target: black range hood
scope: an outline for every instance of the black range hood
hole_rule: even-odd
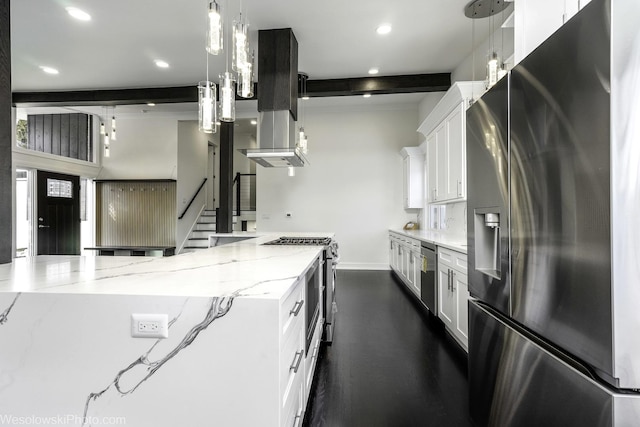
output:
[[[258,137],[258,149],[245,149],[240,151],[250,159],[265,167],[303,167],[307,161],[296,146],[296,129],[298,94],[298,44],[293,32],[290,28],[259,31],[258,50],[258,104],[260,131]]]

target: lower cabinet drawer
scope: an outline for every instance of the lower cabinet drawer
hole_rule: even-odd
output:
[[[287,400],[285,400],[282,410],[281,423],[281,427],[301,427],[304,415],[304,394],[303,375],[297,375],[291,388],[291,391],[288,396]]]
[[[319,321],[314,332],[311,345],[305,359],[305,390],[307,393],[304,395],[307,396],[310,389],[314,374],[317,363],[318,357],[320,350],[322,334],[322,322]]]
[[[292,388],[295,382],[304,378],[305,364],[305,341],[303,324],[301,321],[294,331],[290,331],[292,332],[282,346],[280,353],[280,364],[279,368],[281,397],[283,402],[287,400],[290,394],[295,391]]]
[[[296,327],[296,323],[300,323],[304,317],[305,310],[304,291],[304,287],[302,282],[300,282],[295,285],[293,290],[285,299],[280,308],[280,319],[281,335],[286,336],[289,330]]]

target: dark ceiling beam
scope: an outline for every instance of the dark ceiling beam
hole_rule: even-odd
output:
[[[153,103],[159,104],[164,103],[197,102],[198,96],[196,86],[182,86],[178,87],[71,91],[35,92],[13,92],[12,101],[15,106],[26,107],[65,106],[108,106]],[[307,80],[306,94],[311,97],[350,96],[362,95],[366,93],[377,94],[396,94],[447,91],[451,85],[451,73],[426,74],[389,76],[378,76],[355,78],[312,80]],[[253,99],[257,99],[257,87],[254,95]]]
[[[377,76],[358,78],[330,79],[322,80],[307,80],[306,94],[311,97],[349,96],[361,95],[369,93],[373,95],[380,94],[397,94],[412,93],[445,91],[449,89],[451,85],[451,73],[438,73],[436,74],[402,75],[390,76]]]

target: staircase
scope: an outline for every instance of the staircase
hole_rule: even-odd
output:
[[[195,225],[181,253],[193,252],[200,249],[204,249],[209,247],[209,235],[216,233],[216,214],[214,210],[204,210]],[[237,216],[234,215],[232,221],[233,229],[236,230]]]

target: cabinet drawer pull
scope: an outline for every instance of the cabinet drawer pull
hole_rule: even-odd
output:
[[[295,353],[294,359],[292,364],[291,365],[289,369],[294,371],[294,373],[297,373],[301,363],[303,356],[303,352],[302,350],[300,351]]]
[[[300,300],[295,303],[294,307],[290,310],[290,314],[292,314],[296,317],[299,313],[301,309],[304,304],[304,300]]]
[[[452,278],[451,282],[452,292],[455,292],[456,288],[455,290],[454,281],[455,273],[456,272],[452,271]]]

